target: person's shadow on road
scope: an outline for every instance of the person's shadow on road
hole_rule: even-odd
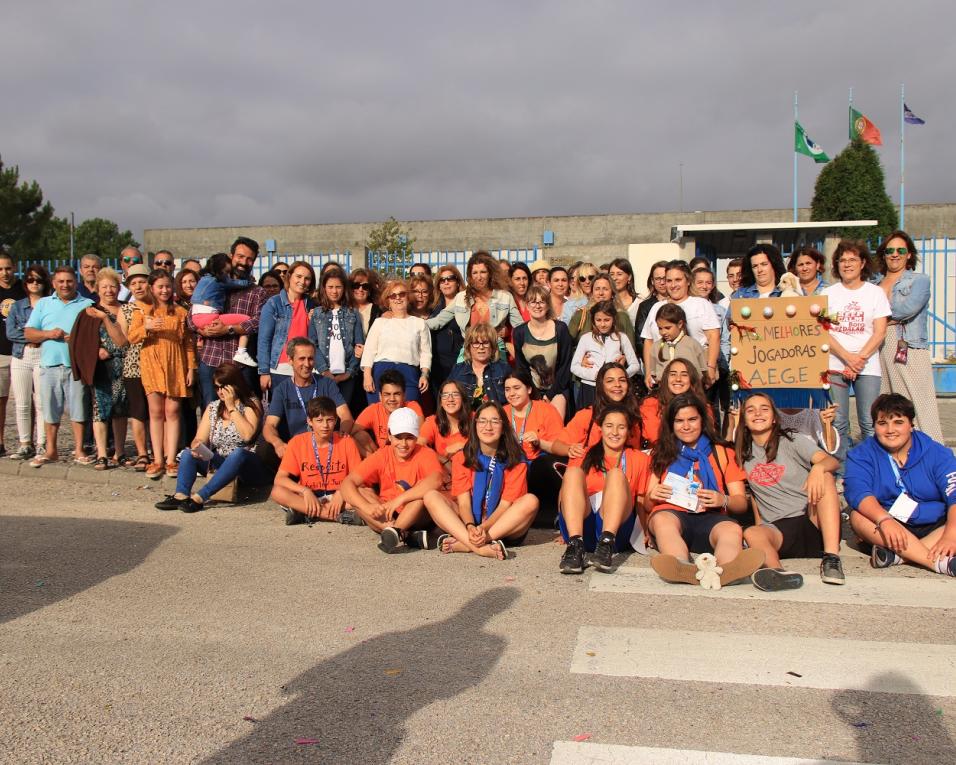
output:
[[[255,723],[252,731],[206,760],[207,765],[302,761],[372,764],[388,762],[403,741],[405,721],[416,712],[441,699],[451,698],[484,680],[506,648],[507,640],[484,629],[487,621],[511,606],[517,597],[517,589],[501,587],[477,595],[455,613],[437,623],[374,637],[305,671],[283,688],[292,697],[285,705]],[[297,739],[316,739],[317,743],[304,746],[295,744]]]
[[[74,595],[118,575],[127,573],[142,563],[157,546],[178,531],[177,527],[152,523],[52,516],[0,516],[0,623],[14,619]]]
[[[837,715],[853,728],[857,741],[858,759],[864,762],[897,763],[908,765],[912,763],[956,763],[956,748],[940,709],[932,703],[933,697],[929,696],[900,670],[883,674],[871,683],[874,691],[843,690],[834,696],[832,706]],[[888,693],[877,690],[886,687],[902,689],[895,693]],[[919,644],[913,643],[913,652],[919,652]],[[901,655],[900,661],[905,663],[905,656]]]

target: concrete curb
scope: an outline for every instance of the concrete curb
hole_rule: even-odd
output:
[[[103,471],[97,471],[90,466],[78,465],[64,461],[46,464],[39,468],[30,467],[29,461],[17,461],[6,459],[0,459],[0,475],[15,476],[27,479],[47,481],[53,479],[108,486],[121,486],[130,488],[145,487],[160,489],[173,493],[177,479],[163,475],[159,480],[148,479],[144,473],[125,468],[113,468]],[[200,488],[205,480],[200,477],[194,488]]]

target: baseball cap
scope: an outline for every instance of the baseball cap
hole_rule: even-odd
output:
[[[389,417],[388,422],[388,430],[391,435],[409,434],[419,437],[419,418],[417,413],[412,409],[408,407],[402,407],[392,412]]]

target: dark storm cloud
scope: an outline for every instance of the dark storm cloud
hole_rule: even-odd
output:
[[[787,206],[791,203],[793,90],[800,91],[800,122],[831,157],[846,144],[847,87],[853,85],[856,104],[884,131],[881,154],[892,196],[898,190],[898,84],[907,82],[907,103],[929,123],[907,132],[907,198],[910,202],[951,200],[946,143],[954,108],[948,72],[956,44],[948,31],[956,14],[947,5],[874,2],[787,5],[760,3],[675,3],[668,10],[651,3],[322,4],[306,9],[295,3],[85,4],[16,3],[5,11],[0,77],[6,107],[0,129],[2,159],[39,181],[61,214],[74,209],[80,219],[102,214],[139,233],[144,227],[429,218],[672,210],[678,207],[678,164],[684,162],[685,209]],[[801,158],[800,202],[808,205],[818,167]]]

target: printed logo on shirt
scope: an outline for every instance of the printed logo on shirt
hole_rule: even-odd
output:
[[[858,301],[850,301],[839,314],[837,328],[842,334],[862,334],[866,333],[865,314]]]
[[[346,464],[343,460],[336,458],[331,461],[331,466],[328,474],[330,475],[346,471]],[[312,473],[319,473],[320,469],[313,460],[307,460],[300,463],[300,470],[303,474],[307,472]],[[321,464],[321,471],[325,472],[325,464]]]
[[[12,297],[4,300],[0,303],[0,314],[5,320],[9,315],[10,311],[15,301]]]
[[[785,470],[785,466],[775,463],[761,463],[754,466],[748,477],[750,481],[754,482],[758,485],[768,487],[777,485],[783,477]]]
[[[951,472],[947,474],[947,483],[945,493],[947,498],[951,497],[956,490],[956,472]]]

